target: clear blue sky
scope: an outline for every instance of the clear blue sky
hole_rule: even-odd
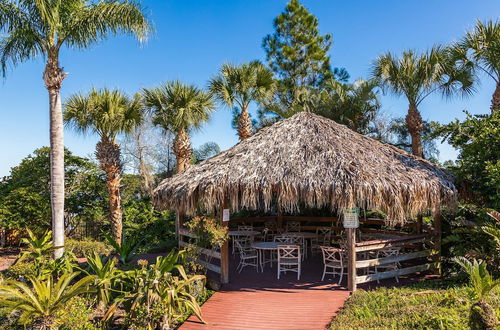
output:
[[[156,26],[156,34],[142,47],[133,39],[126,37],[111,38],[87,51],[63,51],[61,63],[69,74],[64,83],[62,91],[63,98],[77,91],[87,91],[91,86],[117,88],[132,94],[144,87],[152,87],[166,80],[177,79],[204,86],[221,64],[228,61],[238,63],[264,58],[261,42],[265,35],[273,32],[272,21],[285,7],[286,0],[152,0],[143,2]],[[472,1],[468,0],[376,1],[347,1],[303,0],[303,4],[319,19],[321,32],[333,34],[334,45],[331,50],[332,64],[347,68],[353,79],[368,76],[370,64],[380,53],[387,51],[398,53],[407,48],[423,50],[437,43],[447,43],[457,39],[478,20],[497,19],[500,12],[500,2],[496,0]],[[0,83],[0,176],[7,175],[10,168],[36,148],[49,144],[48,96],[42,81],[43,59],[19,65],[9,72],[6,80]],[[463,118],[462,110],[466,109],[473,113],[484,113],[488,111],[493,87],[493,82],[483,77],[479,92],[467,100],[443,101],[438,96],[427,99],[421,107],[424,119],[447,122],[457,117]],[[222,108],[215,113],[209,124],[193,136],[193,144],[197,146],[207,141],[216,141],[224,150],[238,142],[232,127],[230,111]],[[82,137],[66,129],[65,144],[74,153],[85,156],[91,154],[95,148],[96,136]],[[403,116],[407,108],[404,100],[388,95],[382,97],[383,111],[391,116]],[[449,146],[443,146],[441,150],[441,160],[457,157]]]

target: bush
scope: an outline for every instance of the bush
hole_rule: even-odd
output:
[[[111,250],[111,249],[106,243],[89,239],[82,240],[78,240],[68,239],[65,244],[66,250],[72,252],[75,256],[79,258],[89,256],[94,254],[94,251],[100,255],[109,255]]]
[[[29,262],[19,262],[11,266],[5,271],[5,275],[7,278],[25,282],[27,281],[28,277],[35,276],[37,275],[37,271],[35,266],[33,263]]]
[[[56,317],[58,320],[58,322],[61,326],[60,330],[92,330],[99,328],[90,321],[92,317],[93,311],[93,301],[89,299],[80,296],[76,296],[68,301],[67,308],[56,313]]]

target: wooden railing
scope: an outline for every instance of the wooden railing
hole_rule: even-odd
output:
[[[197,248],[201,255],[204,259],[199,258],[196,262],[202,266],[216,273],[220,274],[222,273],[220,265],[221,257],[221,252],[215,250],[198,247]],[[191,243],[184,241],[185,238],[190,239],[194,239],[197,237],[188,231],[188,230],[184,228],[179,228],[179,248],[185,248],[191,245]],[[218,264],[213,264],[213,259],[218,260]]]
[[[425,271],[430,269],[434,269],[439,266],[437,260],[438,252],[434,249],[424,249],[420,251],[414,251],[397,255],[380,258],[369,259],[365,260],[356,260],[356,270],[370,267],[381,266],[391,264],[398,262],[422,259],[424,263],[394,270],[359,276],[356,274],[355,281],[356,284],[378,280]],[[355,253],[379,250],[388,247],[398,247],[407,246],[411,244],[419,244],[423,247],[425,243],[430,243],[436,236],[427,234],[419,235],[408,235],[404,237],[360,242],[355,243]]]

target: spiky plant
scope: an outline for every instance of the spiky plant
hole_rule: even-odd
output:
[[[190,141],[189,132],[195,129],[199,129],[201,125],[209,120],[211,114],[214,109],[214,103],[211,95],[195,86],[182,83],[178,81],[172,81],[155,88],[143,90],[144,104],[153,112],[153,123],[161,127],[167,131],[172,131],[176,134],[173,144],[173,150],[176,157],[178,173],[183,172],[190,163],[192,156],[192,150]]]
[[[473,92],[473,75],[469,66],[456,66],[450,55],[449,50],[441,47],[435,47],[425,53],[419,54],[412,50],[405,50],[401,57],[388,53],[381,55],[372,66],[373,75],[384,89],[398,95],[404,95],[409,102],[406,121],[412,141],[412,154],[423,158],[421,135],[424,128],[422,118],[418,108],[425,99],[436,91],[440,91],[443,95],[448,96],[458,93],[465,96]]]
[[[237,106],[240,110],[237,128],[240,140],[244,140],[253,134],[252,123],[248,112],[248,108],[251,102],[264,102],[271,99],[275,88],[275,84],[272,72],[258,61],[253,61],[247,64],[243,64],[239,65],[225,64],[221,67],[219,74],[209,82],[209,86],[210,90],[220,102],[231,108]]]
[[[0,0],[0,32],[0,64],[4,76],[8,67],[42,56],[46,61],[43,79],[49,95],[50,121],[51,197],[54,246],[64,246],[64,150],[62,109],[60,93],[63,81],[67,76],[59,62],[60,51],[65,47],[73,49],[85,49],[112,35],[120,33],[129,33],[144,41],[150,30],[150,25],[142,9],[137,3],[126,0],[95,1],[85,0],[66,0],[62,1],[46,0]],[[63,247],[55,250],[55,257],[62,257]]]
[[[72,284],[71,283],[79,273],[74,271],[74,273],[62,275],[56,283],[50,275],[43,280],[35,278],[30,278],[31,287],[22,282],[14,281],[6,281],[0,284],[0,305],[14,311],[21,312],[19,322],[23,325],[31,324],[34,329],[55,329],[58,322],[56,316],[57,312],[66,308],[68,301],[72,298],[81,294],[88,293],[93,290],[90,285],[93,281],[93,276],[87,276]]]
[[[88,95],[76,94],[69,97],[64,104],[64,119],[66,123],[77,131],[84,134],[91,132],[100,136],[100,140],[96,146],[96,156],[99,161],[101,169],[105,171],[107,177],[106,182],[109,194],[109,216],[114,239],[120,244],[122,240],[122,215],[120,189],[122,167],[120,146],[116,142],[117,135],[129,133],[142,122],[142,105],[139,95],[131,98],[119,91],[104,89],[99,90],[93,89]]]
[[[473,303],[471,307],[469,324],[472,329],[497,329],[498,322],[496,317],[495,310],[489,305],[485,299],[488,295],[496,286],[500,285],[500,279],[494,279],[489,273],[485,262],[474,260],[470,261],[463,257],[458,257],[453,260],[462,267],[469,277],[470,283],[473,291],[472,292]]]

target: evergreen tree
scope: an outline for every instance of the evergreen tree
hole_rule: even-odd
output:
[[[268,106],[273,107],[278,106],[288,108],[300,102],[300,97],[305,89],[321,87],[322,83],[332,77],[345,82],[349,77],[345,69],[332,69],[328,52],[332,44],[332,34],[320,35],[318,28],[318,19],[312,14],[297,0],[291,0],[287,5],[284,12],[279,15],[274,21],[275,32],[265,37],[263,41],[263,47],[266,52],[268,64],[279,80],[279,89],[275,100]]]

